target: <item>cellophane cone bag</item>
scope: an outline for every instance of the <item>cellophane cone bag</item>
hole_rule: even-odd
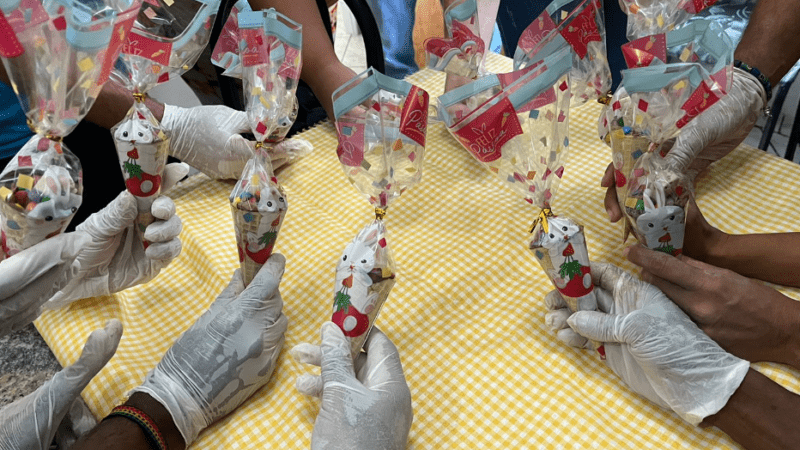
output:
[[[239,259],[245,285],[249,284],[273,252],[288,206],[285,192],[272,172],[268,156],[263,148],[257,148],[253,158],[248,161],[242,175],[231,192],[230,200]]]
[[[710,22],[696,21],[687,26],[669,33],[645,37],[625,45],[622,50],[631,69],[623,71],[623,82],[601,115],[599,125],[600,135],[611,145],[618,201],[625,217],[623,241],[631,231],[639,242],[650,248],[674,255],[682,254],[686,214],[685,209],[693,187],[687,177],[664,159],[674,139],[683,127],[725,95],[730,87],[733,44],[722,29]]]
[[[333,95],[338,141],[337,154],[348,179],[375,209],[376,219],[365,226],[347,246],[337,264],[334,291],[332,319],[350,340],[353,358],[358,355],[381,308],[395,283],[397,268],[390,249],[384,218],[390,203],[421,180],[426,138],[429,98],[427,92],[406,82],[385,76],[370,68],[339,88]]]
[[[611,88],[611,73],[607,58],[605,25],[602,0],[554,0],[545,9],[521,34],[514,56],[514,69],[518,70],[535,63],[561,49],[567,47],[572,49],[572,67],[570,72],[571,86],[571,106],[579,106],[591,100],[606,96]]]
[[[175,1],[153,0],[144,3],[128,36],[112,72],[114,79],[130,91],[135,101],[123,120],[111,129],[127,190],[136,198],[139,213],[136,220],[136,229],[145,247],[150,244],[144,240],[144,230],[154,219],[151,213],[152,204],[161,192],[163,174],[169,150],[169,137],[157,119],[145,105],[145,99],[150,89],[159,84],[179,76],[193,66],[207,44],[219,5],[219,0],[181,0]]]
[[[545,272],[573,311],[596,309],[597,305],[590,274],[589,259],[582,226],[575,220],[554,215],[551,210],[569,152],[568,121],[570,97],[569,75],[571,67],[568,48],[564,48],[543,59],[536,65],[506,76],[513,81],[476,108],[458,118],[449,116],[468,107],[471,97],[484,98],[497,89],[492,82],[488,88],[482,79],[451,92],[451,96],[439,101],[439,112],[444,115],[450,132],[471,154],[506,185],[529,203],[537,207],[539,212],[532,228],[533,238],[528,245]]]
[[[0,5],[0,29],[3,35],[0,50],[4,66],[32,130],[36,133],[18,152],[0,174],[0,260],[60,233],[66,228],[81,204],[83,191],[81,164],[77,157],[61,142],[88,113],[107,79],[126,35],[141,4],[140,0],[113,2],[103,0],[89,4],[74,2],[41,2],[37,0],[22,0]]]
[[[278,73],[279,83],[283,83],[283,95],[280,100],[281,107],[275,118],[275,125],[263,142],[269,155],[274,168],[293,162],[311,152],[313,147],[306,139],[285,139],[297,116],[298,104],[295,94],[302,65],[302,27],[284,16],[272,10],[268,18],[264,18],[264,26],[270,28],[270,33],[275,49],[272,53],[274,59],[279,60],[273,63]],[[253,11],[245,0],[239,0],[234,5],[212,53],[212,64],[224,69],[223,75],[243,79],[242,49],[247,49],[240,38],[239,13],[245,14],[245,27],[251,19],[258,21],[258,16],[246,16]]]
[[[477,0],[455,0],[444,11],[446,38],[435,37],[426,39],[424,43],[427,60],[427,66],[433,70],[442,71],[448,74],[466,78],[474,78],[478,76],[480,66],[484,56],[486,46],[480,36],[479,29]]]
[[[241,65],[240,72],[246,96],[246,111],[250,127],[257,140],[254,156],[248,162],[230,197],[235,233],[244,282],[248,284],[271,255],[288,207],[288,199],[274,174],[267,149],[264,142],[278,125],[278,119],[292,101],[301,63],[299,50],[302,45],[301,26],[270,9],[265,11],[240,10],[237,15],[237,28]]]
[[[662,34],[679,28],[696,14],[715,4],[717,0],[620,0],[619,5],[628,17],[627,26],[627,34],[628,40],[633,41],[645,36]]]

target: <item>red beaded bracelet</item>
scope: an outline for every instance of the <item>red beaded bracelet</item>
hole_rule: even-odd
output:
[[[154,421],[142,411],[132,406],[116,406],[104,420],[114,417],[123,417],[137,424],[141,428],[150,444],[159,450],[167,450],[166,443]]]

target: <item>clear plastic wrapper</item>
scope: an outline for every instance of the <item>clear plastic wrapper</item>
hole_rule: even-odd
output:
[[[478,74],[484,55],[486,46],[480,37],[478,15],[477,0],[457,0],[449,5],[444,12],[445,25],[447,38],[429,38],[425,40],[424,45],[427,57],[427,66],[432,69],[454,75],[467,78],[475,78]]]
[[[277,118],[277,124],[264,141],[274,167],[293,161],[309,153],[313,148],[308,141],[301,139],[294,139],[281,145],[295,120],[298,112],[298,106],[295,94],[302,66],[302,41],[297,41],[297,36],[301,36],[300,25],[277,13],[272,12],[269,20],[277,20],[281,27],[272,24],[272,34],[282,48],[273,51],[273,57],[280,60],[278,75],[281,80],[275,80],[284,84],[283,96],[280,100],[281,108]],[[223,75],[242,79],[242,60],[240,54],[239,14],[253,12],[246,0],[239,0],[233,7],[230,15],[224,26],[219,39],[212,53],[212,63],[224,69]]]
[[[241,177],[231,192],[230,200],[240,264],[245,285],[249,284],[271,255],[288,207],[288,202],[284,191],[274,176],[268,156],[262,147],[258,147],[254,156],[247,164]]]
[[[607,95],[611,87],[611,73],[608,63],[605,40],[606,36],[602,0],[554,0],[545,9],[521,34],[514,57],[514,70],[534,64],[564,47],[572,48],[571,91],[571,106],[579,106],[592,99],[597,99]]]
[[[293,100],[302,62],[299,50],[302,46],[302,35],[301,26],[271,9],[264,11],[238,11],[237,16],[238,41],[241,48],[241,75],[246,96],[246,111],[250,127],[257,140],[254,157],[248,162],[230,197],[237,244],[244,282],[248,284],[271,255],[288,207],[288,202],[285,192],[274,175],[265,141],[279,125],[279,118]]]
[[[679,27],[695,14],[715,4],[717,0],[665,0],[661,1],[645,0],[619,0],[623,11],[628,15],[627,30],[627,37],[631,42],[644,36],[659,34],[671,31]]]
[[[569,152],[568,123],[570,96],[569,72],[572,66],[568,48],[563,48],[542,60],[532,69],[505,75],[513,81],[480,105],[459,119],[446,117],[459,110],[454,105],[468,106],[470,97],[484,98],[494,91],[495,87],[488,88],[480,80],[452,91],[449,97],[439,98],[439,112],[445,116],[449,131],[472,155],[511,189],[540,210],[531,231],[534,235],[528,246],[572,311],[596,309],[597,303],[591,280],[588,252],[582,226],[573,219],[554,215],[551,210]]]
[[[348,179],[375,209],[376,219],[361,230],[346,248],[337,265],[332,319],[350,340],[353,358],[358,355],[379,311],[395,283],[396,267],[387,239],[387,231],[383,220],[390,203],[422,178],[429,98],[427,92],[406,82],[385,76],[370,68],[341,87],[333,94],[336,125],[339,141],[337,154]]]
[[[148,0],[142,6],[112,72],[114,79],[130,90],[135,101],[123,120],[111,129],[127,189],[136,198],[139,214],[136,220],[137,229],[145,246],[149,244],[143,237],[145,227],[154,220],[150,210],[153,203],[160,193],[163,174],[169,150],[169,138],[158,121],[145,105],[145,99],[148,91],[158,84],[180,75],[193,65],[207,44],[220,0],[190,0]]]
[[[634,68],[623,71],[623,81],[600,117],[599,127],[600,135],[611,145],[618,199],[625,218],[623,240],[632,232],[639,241],[650,248],[674,255],[682,253],[685,224],[685,209],[693,186],[684,175],[668,167],[664,158],[670,146],[668,142],[678,134],[683,127],[725,95],[730,87],[733,44],[721,28],[709,22],[697,21],[685,27],[669,33],[646,37],[630,43],[623,48],[626,59]]]
[[[37,0],[4,2],[0,7],[0,57],[32,129],[36,134],[20,150],[0,174],[0,260],[62,232],[70,222],[81,203],[83,191],[81,166],[77,157],[61,142],[88,113],[104,84],[141,4],[141,0],[121,1],[100,1],[89,4],[77,2],[41,2]]]

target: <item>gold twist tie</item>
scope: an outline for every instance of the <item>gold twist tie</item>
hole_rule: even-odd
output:
[[[544,207],[540,212],[537,217],[532,224],[529,230],[530,234],[533,232],[537,224],[541,223],[543,229],[545,233],[549,233],[549,229],[548,218],[550,217],[554,217],[553,213],[549,207]]]
[[[146,94],[144,93],[133,93],[132,95],[135,101],[139,103],[144,103],[146,96]]]
[[[257,141],[255,145],[255,149],[259,149],[264,147],[264,143],[260,141]]]
[[[375,210],[375,215],[377,220],[382,220],[384,217],[386,213],[386,209],[378,207],[376,207]]]
[[[46,133],[45,138],[54,142],[61,142],[63,138],[62,136],[58,136],[50,134],[47,134]]]
[[[609,90],[604,96],[600,97],[597,99],[598,103],[605,105],[609,104],[613,96],[613,94],[611,90]]]

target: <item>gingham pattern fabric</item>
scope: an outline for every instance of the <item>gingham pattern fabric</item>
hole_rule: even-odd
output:
[[[498,181],[451,138],[441,123],[429,126],[423,181],[394,202],[387,215],[390,242],[399,267],[397,282],[376,323],[398,346],[413,399],[414,419],[407,448],[436,449],[597,448],[601,449],[738,448],[722,431],[692,427],[626,389],[593,351],[571,349],[555,339],[545,326],[543,296],[553,288],[528,249],[528,228],[537,211]],[[202,433],[192,449],[223,449],[308,448],[320,401],[299,394],[293,385],[298,375],[319,370],[293,362],[287,350],[302,342],[319,342],[319,327],[331,315],[336,261],[347,243],[372,217],[372,208],[348,182],[335,155],[336,133],[328,122],[301,135],[315,145],[315,152],[277,175],[288,193],[289,209],[275,249],[288,258],[281,289],[289,322],[285,346],[270,382],[239,409]],[[35,324],[62,364],[74,363],[88,334],[112,318],[121,319],[125,331],[115,357],[82,394],[95,416],[102,417],[126,398],[126,393],[139,384],[183,330],[189,327],[223,288],[238,265],[228,195],[233,185],[200,175],[171,191],[184,225],[182,255],[154,281],[110,297],[84,300],[63,310],[45,313]],[[800,167],[744,145],[714,166],[710,177],[698,184],[697,199],[708,220],[729,233],[797,231],[800,213],[787,186],[800,186]],[[622,256],[621,230],[607,221],[599,181],[610,158],[610,150],[596,136],[597,103],[591,103],[570,112],[572,152],[553,211],[583,222],[591,258],[632,267]],[[794,391],[800,390],[800,374],[778,365],[758,365],[762,371]],[[410,78],[434,96],[442,93],[443,75],[424,70]],[[508,61],[496,57],[489,60],[489,71],[508,71]],[[800,290],[785,290],[798,299]]]

